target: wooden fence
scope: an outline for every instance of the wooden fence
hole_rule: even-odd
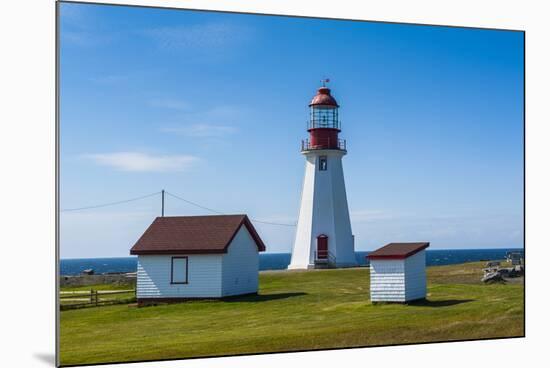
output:
[[[136,298],[136,289],[126,290],[98,290],[90,289],[92,290],[74,291],[60,291],[60,304],[61,310],[68,309],[97,306],[115,304],[124,304],[133,302]]]

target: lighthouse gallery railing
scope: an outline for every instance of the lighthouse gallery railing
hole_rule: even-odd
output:
[[[313,145],[309,139],[302,140],[301,145],[301,150],[304,151],[308,150],[325,149],[333,149],[346,150],[347,145],[345,139],[337,139],[336,142],[330,140],[330,137],[325,139],[320,139]]]

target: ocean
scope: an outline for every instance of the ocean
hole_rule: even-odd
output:
[[[77,275],[87,269],[93,269],[96,274],[107,273],[136,272],[137,264],[137,257],[117,257],[115,258],[94,258],[72,259],[61,259],[60,264],[60,271],[61,275]],[[510,248],[506,249],[470,249],[448,250],[426,250],[426,260],[428,266],[457,264],[466,262],[494,260],[504,259],[507,251],[518,251],[523,252],[522,248]],[[291,253],[260,253],[260,270],[276,270],[285,269],[290,262]],[[355,253],[359,265],[367,265],[366,255],[370,252],[360,251]]]

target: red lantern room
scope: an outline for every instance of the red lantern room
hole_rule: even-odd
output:
[[[310,109],[310,118],[308,124],[308,131],[310,134],[309,140],[302,141],[302,150],[332,149],[341,150],[346,150],[345,141],[338,138],[340,130],[340,123],[338,115],[338,111],[339,105],[332,95],[330,89],[324,85],[329,80],[324,80],[322,87],[318,89],[317,94],[314,96],[309,105]]]

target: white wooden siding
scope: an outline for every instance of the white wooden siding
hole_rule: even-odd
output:
[[[228,248],[228,253],[224,254],[222,258],[222,296],[238,295],[243,294],[254,293],[258,291],[259,258],[257,245],[248,231],[245,226],[241,226]]]
[[[371,301],[375,302],[380,301],[386,301],[405,302],[405,288],[404,275],[405,269],[403,260],[370,260],[370,277],[371,283],[370,287],[371,293]]]
[[[170,298],[181,297],[185,298],[202,297],[221,297],[221,291],[222,254],[215,254],[213,255],[188,255],[188,284],[171,284],[171,261],[172,255],[142,255],[138,256],[137,274],[137,298]]]
[[[421,298],[425,298],[426,294],[425,250],[403,260],[371,260],[370,265],[370,275],[371,283],[370,287],[371,293],[371,301],[376,302],[383,301],[404,302]]]
[[[405,260],[406,279],[406,283],[405,287],[406,291],[406,300],[413,300],[427,297],[426,296],[426,276],[425,251],[421,251]]]

